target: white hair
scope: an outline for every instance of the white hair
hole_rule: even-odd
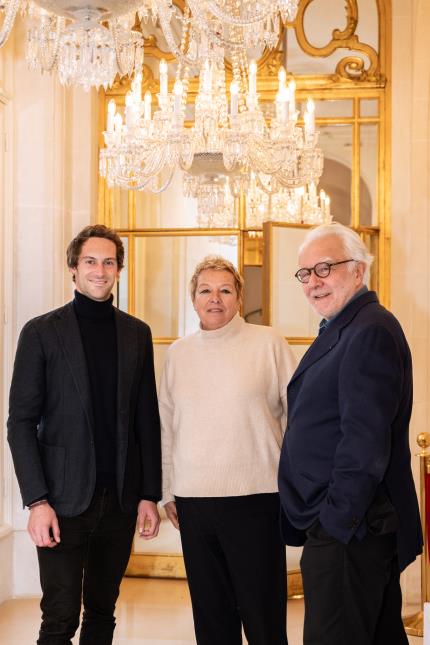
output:
[[[336,235],[341,240],[345,253],[353,259],[360,262],[364,263],[365,269],[363,279],[364,284],[368,285],[370,277],[370,268],[373,261],[373,255],[369,253],[364,243],[358,234],[350,228],[337,222],[333,222],[328,224],[323,224],[309,231],[299,249],[299,254],[312,242],[323,237]],[[354,265],[351,264],[349,270],[353,271]]]

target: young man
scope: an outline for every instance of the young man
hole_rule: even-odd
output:
[[[43,596],[41,602],[42,622],[37,643],[41,645],[69,645],[78,626],[82,598],[84,607],[80,639],[80,645],[110,645],[115,625],[114,611],[120,583],[128,562],[137,519],[139,534],[148,539],[157,536],[159,520],[156,504],[161,496],[160,430],[154,371],[151,332],[145,323],[113,307],[111,294],[123,265],[124,251],[121,240],[115,232],[99,224],[82,230],[67,248],[67,263],[76,286],[74,302],[29,321],[22,330],[18,345],[11,387],[8,438],[24,504],[29,508],[28,532],[37,547]]]
[[[412,404],[412,371],[410,351],[399,323],[379,302],[375,293],[367,289],[371,257],[359,236],[352,230],[339,224],[329,224],[310,231],[299,251],[299,268],[296,275],[310,304],[323,319],[318,337],[303,358],[288,386],[288,426],[281,453],[279,483],[283,513],[283,532],[288,544],[304,544],[301,562],[305,599],[304,645],[408,645],[401,618],[400,572],[421,552],[422,539],[418,505],[411,470],[408,430]]]

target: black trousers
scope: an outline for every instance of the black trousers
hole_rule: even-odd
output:
[[[408,641],[401,618],[402,599],[399,579],[400,575],[397,559],[395,534],[373,535],[368,532],[361,542],[354,537],[347,546],[330,537],[319,523],[308,530],[301,561],[305,600],[304,645],[407,645]]]
[[[198,645],[242,645],[242,624],[249,645],[287,645],[286,626],[286,578],[285,547],[281,542],[279,528],[279,494],[259,494],[250,496],[215,498],[176,498],[184,558],[192,602],[196,639]]]
[[[82,600],[84,607],[79,645],[111,645],[115,626],[114,612],[120,584],[129,559],[136,522],[136,515],[124,514],[120,508],[116,493],[104,490],[96,492],[88,509],[79,516],[69,518],[59,517],[61,543],[52,548],[37,548],[43,597],[41,601],[42,617],[38,645],[71,645],[71,640],[78,627]]]

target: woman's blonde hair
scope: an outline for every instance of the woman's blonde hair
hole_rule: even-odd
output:
[[[190,282],[190,291],[192,300],[194,303],[197,286],[199,276],[202,271],[207,270],[227,271],[233,275],[238,299],[241,304],[243,297],[244,282],[241,275],[232,263],[221,256],[213,255],[208,255],[196,266]]]

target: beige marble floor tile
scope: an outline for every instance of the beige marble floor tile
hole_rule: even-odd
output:
[[[134,579],[125,579],[122,585],[120,597],[117,607],[117,627],[113,645],[195,645],[189,595],[186,581]],[[40,616],[39,598],[9,600],[0,606],[0,645],[31,645],[35,644]],[[288,603],[288,629],[289,645],[302,645],[303,600],[293,600]],[[409,641],[411,645],[422,645],[422,638],[410,637]],[[74,643],[79,642],[76,636]]]

